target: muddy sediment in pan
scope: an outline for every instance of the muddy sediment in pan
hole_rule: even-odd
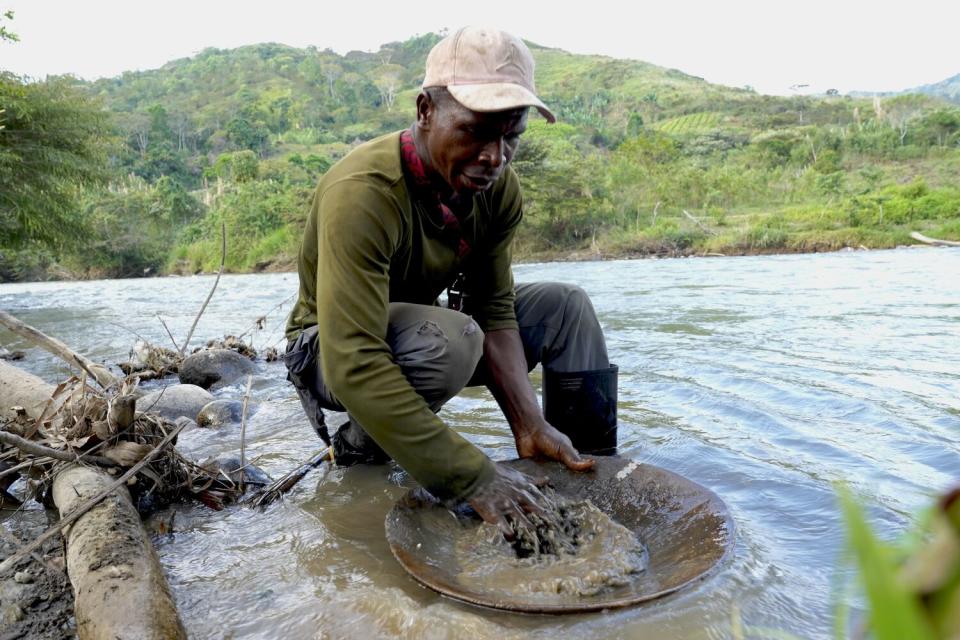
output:
[[[547,488],[549,514],[544,518],[535,517],[535,531],[519,529],[513,541],[506,541],[497,527],[484,523],[476,526],[470,521],[450,532],[456,537],[455,548],[461,571],[458,580],[470,588],[488,591],[506,591],[521,595],[546,594],[588,597],[627,585],[647,567],[647,553],[642,543],[633,532],[613,520],[588,500],[568,501]]]
[[[531,613],[573,613],[629,606],[661,597],[695,584],[709,575],[728,557],[734,541],[734,524],[723,502],[711,491],[668,470],[616,457],[598,457],[594,470],[584,474],[573,473],[559,464],[521,460],[502,463],[534,476],[548,476],[554,505],[553,522],[523,533],[512,543],[503,540],[498,531],[473,517],[449,511],[421,492],[413,491],[400,500],[386,518],[387,539],[396,558],[415,579],[442,594],[477,605]]]

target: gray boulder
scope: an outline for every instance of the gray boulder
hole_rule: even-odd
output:
[[[145,395],[136,400],[136,411],[156,413],[163,417],[173,421],[182,416],[192,419],[196,418],[200,410],[214,399],[209,392],[195,385],[186,384],[172,385]]]
[[[229,477],[233,482],[239,483],[242,479],[245,484],[260,486],[267,486],[273,479],[261,469],[247,461],[245,466],[241,466],[239,456],[226,454],[216,458],[210,458],[199,463],[201,467],[216,474],[223,473]]]
[[[193,354],[184,359],[179,368],[179,378],[182,384],[189,384],[196,385],[205,389],[215,389],[231,384],[243,376],[254,372],[254,364],[247,358],[232,350],[226,349],[206,349]]]
[[[199,427],[219,427],[233,423],[240,423],[242,419],[242,402],[237,400],[225,399],[218,399],[209,403],[202,408],[196,418],[196,421]],[[253,412],[253,408],[252,404],[248,403],[248,416]]]

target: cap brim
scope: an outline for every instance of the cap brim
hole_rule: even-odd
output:
[[[460,104],[471,110],[481,112],[490,112],[503,111],[525,107],[535,107],[551,124],[556,121],[555,115],[529,90],[517,84],[511,83],[486,83],[484,84],[456,85],[447,85],[447,90]]]

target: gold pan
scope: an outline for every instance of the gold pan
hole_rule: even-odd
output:
[[[502,463],[533,476],[546,476],[558,493],[572,499],[589,499],[602,511],[634,533],[647,548],[649,565],[626,585],[611,588],[591,596],[546,593],[510,592],[509,587],[495,590],[462,580],[454,539],[457,527],[478,527],[479,519],[455,515],[434,501],[422,491],[413,490],[398,501],[386,517],[386,536],[394,556],[413,577],[424,585],[446,596],[476,605],[526,613],[577,613],[624,607],[654,600],[698,583],[717,569],[732,551],[734,539],[734,523],[724,503],[709,489],[665,469],[614,456],[597,457],[594,471],[576,474],[558,463],[515,460]]]

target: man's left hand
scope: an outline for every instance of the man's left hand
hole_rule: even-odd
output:
[[[573,446],[569,438],[552,426],[544,421],[538,427],[515,434],[517,452],[520,458],[544,458],[560,461],[571,470],[579,472],[590,470],[594,465],[595,461],[583,458]]]

